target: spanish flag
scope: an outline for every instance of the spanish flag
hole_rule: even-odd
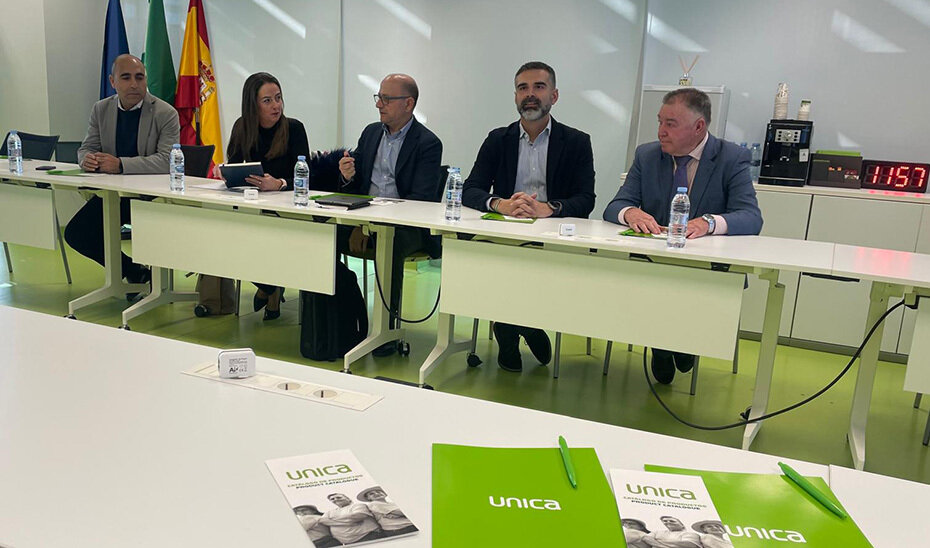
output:
[[[181,144],[196,145],[214,145],[213,165],[223,163],[223,151],[217,88],[210,52],[202,0],[190,0],[180,61],[175,100],[175,107],[179,115]]]

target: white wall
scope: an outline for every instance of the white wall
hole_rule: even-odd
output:
[[[868,158],[930,162],[930,148],[923,137],[926,129],[926,89],[930,81],[930,66],[925,55],[930,51],[930,0],[779,0],[705,0],[699,3],[686,0],[649,0],[650,20],[645,50],[643,80],[644,84],[675,84],[681,72],[677,56],[702,55],[693,73],[695,85],[726,85],[732,89],[726,137],[734,141],[762,142],[766,124],[772,115],[774,97],[778,82],[790,84],[789,118],[795,115],[801,98],[813,100],[811,118],[814,122],[813,148],[859,150]]]
[[[417,116],[440,137],[444,146],[443,163],[462,167],[463,175],[469,174],[479,147],[490,130],[513,123],[518,117],[514,104],[513,81],[515,70],[527,60],[542,60],[554,67],[561,96],[551,113],[557,120],[591,134],[594,148],[598,203],[593,216],[597,216],[617,190],[619,176],[625,169],[625,158],[642,41],[642,22],[645,13],[643,1],[574,2],[569,5],[559,0],[515,0],[503,3],[491,0],[456,1],[452,0],[345,0],[344,5],[344,145],[353,146],[364,126],[378,119],[372,98],[384,74],[405,71],[417,80],[420,91]]]
[[[11,0],[0,0],[0,30],[0,68],[4,76],[0,79],[0,140],[11,128],[31,133],[49,134],[48,89],[46,67],[46,39],[42,0],[32,0],[30,10]],[[15,11],[17,18],[6,16]]]
[[[44,18],[48,95],[47,110],[49,118],[49,134],[59,134],[62,141],[81,141],[85,137],[91,105],[99,99],[99,81],[106,3],[101,1],[90,5],[72,0],[44,0]]]

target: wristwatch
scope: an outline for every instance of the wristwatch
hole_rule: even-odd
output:
[[[702,215],[702,219],[708,223],[708,234],[713,234],[716,226],[716,222],[714,216],[709,214]]]
[[[557,201],[549,201],[548,203],[549,207],[553,210],[552,216],[557,216],[561,213],[562,207],[562,206],[561,202]]]

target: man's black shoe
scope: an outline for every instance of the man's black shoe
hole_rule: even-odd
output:
[[[508,349],[504,347],[499,347],[498,360],[499,366],[503,369],[510,372],[522,372],[522,359],[518,349]]]
[[[397,349],[397,341],[390,341],[383,344],[376,348],[372,351],[372,355],[376,357],[385,357],[393,355]]]
[[[552,355],[551,343],[546,332],[541,329],[531,328],[523,328],[521,332],[535,358],[539,361],[541,365],[546,365],[550,362]]]
[[[498,359],[498,363],[501,368],[507,371],[514,372],[518,372],[522,371],[522,361],[519,350],[519,336],[516,327],[512,325],[503,323],[495,322],[493,328],[494,333],[499,347]]]
[[[652,358],[651,367],[654,378],[659,383],[669,385],[674,378],[675,372],[675,367],[672,355],[670,352],[660,350],[657,352],[654,348]]]
[[[206,306],[202,304],[197,304],[194,308],[194,313],[196,317],[206,317],[211,315],[210,309]]]
[[[680,353],[675,352],[674,354],[674,360],[676,368],[681,372],[686,373],[692,370],[694,366],[695,362],[695,356],[690,354]]]

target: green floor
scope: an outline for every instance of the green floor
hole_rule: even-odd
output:
[[[428,381],[437,390],[732,447],[740,447],[742,428],[707,433],[679,424],[661,408],[650,393],[643,378],[641,346],[628,353],[625,343],[615,344],[608,376],[601,375],[606,342],[594,340],[592,354],[588,357],[584,337],[564,336],[560,379],[552,379],[550,367],[537,367],[525,347],[523,374],[508,373],[496,367],[496,347],[488,339],[487,322],[481,322],[478,351],[485,364],[474,369],[466,366],[464,353],[454,355],[432,373]],[[261,355],[332,370],[341,369],[341,363],[314,363],[299,356],[296,291],[288,290],[280,319],[263,323],[261,314],[251,313],[252,285],[243,284],[243,315],[199,319],[193,316],[191,303],[163,306],[131,322],[134,331],[219,347],[250,347]],[[921,410],[912,409],[913,394],[902,390],[904,366],[880,362],[869,421],[867,467],[869,471],[930,483],[930,451],[920,443],[930,403],[926,400]],[[767,422],[753,445],[753,450],[826,464],[852,466],[845,435],[856,367],[828,393],[806,406]],[[5,264],[0,271],[0,304],[64,316],[69,301],[102,285],[103,269],[69,250],[74,285],[67,285],[59,253],[18,246],[10,246],[14,273],[9,275]],[[697,396],[688,395],[690,375],[679,376],[673,385],[659,388],[660,395],[687,421],[711,425],[731,423],[751,401],[758,343],[745,340],[740,343],[740,373],[733,375],[730,362],[702,359]],[[807,396],[828,382],[846,363],[849,357],[782,346],[778,348],[771,408],[786,406]],[[416,381],[418,368],[433,346],[436,322],[435,317],[424,323],[408,326],[410,357],[366,358],[352,366],[355,374]],[[406,270],[404,317],[420,318],[431,310],[439,284],[439,269],[424,264]],[[78,311],[78,320],[116,327],[126,302],[115,299]],[[470,336],[471,320],[464,320],[457,330],[462,338]],[[177,276],[180,289],[192,288],[194,279]]]

